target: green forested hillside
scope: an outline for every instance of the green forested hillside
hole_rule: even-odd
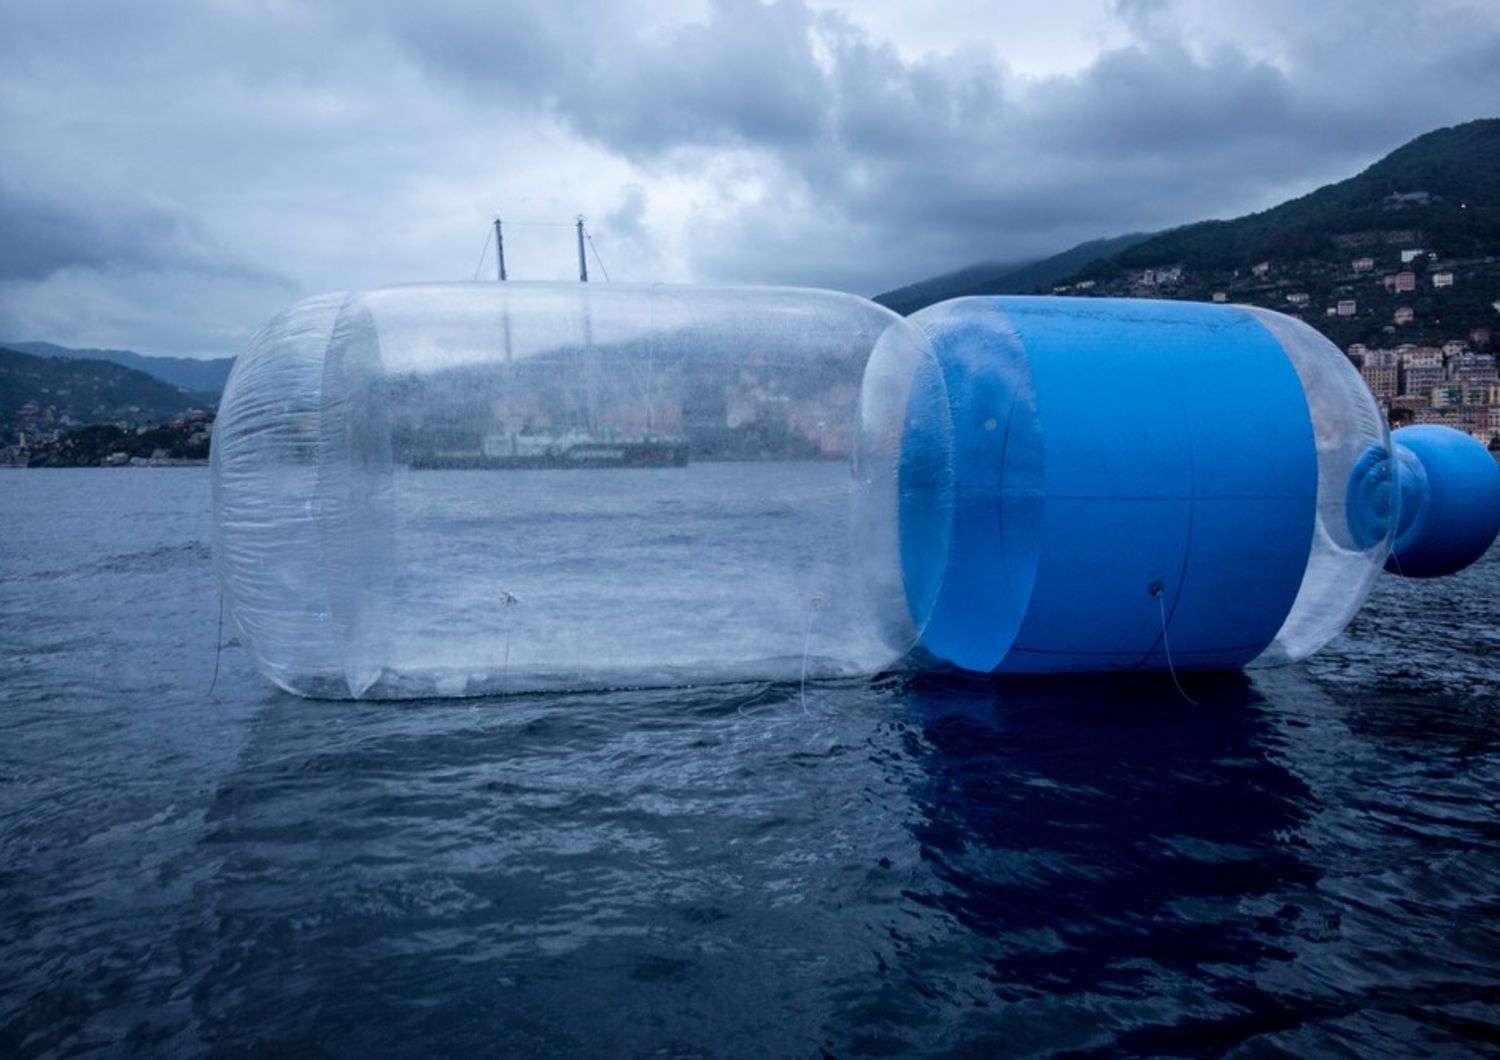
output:
[[[1355,177],[1323,188],[1263,212],[1228,221],[1207,221],[1159,234],[1120,252],[1087,273],[1096,278],[1107,278],[1111,271],[1169,263],[1187,269],[1210,270],[1235,269],[1266,259],[1346,259],[1353,248],[1415,244],[1452,258],[1493,253],[1500,247],[1500,119],[1486,119],[1428,133],[1406,144]]]
[[[144,373],[109,362],[35,356],[0,347],[0,445],[12,442],[18,432],[44,434],[88,424],[122,422],[135,426],[170,420],[193,408],[208,409],[216,403],[213,395],[183,390]]]
[[[1402,146],[1361,173],[1268,210],[1232,220],[1206,221],[1145,237],[1124,237],[1116,247],[1100,240],[1026,269],[977,266],[898,289],[876,299],[907,314],[938,300],[972,294],[1049,293],[1212,300],[1261,305],[1301,316],[1340,345],[1432,345],[1460,339],[1481,350],[1498,348],[1492,335],[1500,332],[1500,119],[1485,119],[1430,132]],[[1066,261],[1073,271],[1049,267]]]

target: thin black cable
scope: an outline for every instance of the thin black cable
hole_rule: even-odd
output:
[[[585,237],[594,256],[597,264],[606,282],[609,282],[610,278],[599,256],[590,232],[585,228]]]
[[[224,605],[223,593],[219,593],[219,606],[218,627],[216,637],[216,653],[214,670],[208,696],[212,696],[215,689],[220,670],[223,643],[222,636]]]
[[[801,672],[799,682],[799,701],[803,715],[810,714],[807,707],[805,694],[808,656],[811,635],[814,618],[816,614],[816,607],[810,607],[808,621],[804,641],[801,664]]]
[[[480,258],[475,270],[473,279],[477,281],[482,270],[489,244],[493,234],[493,229],[487,227],[485,241],[481,251]]]
[[[1171,678],[1178,692],[1187,703],[1195,707],[1199,705],[1185,691],[1177,676],[1167,633],[1167,626],[1164,599],[1164,592],[1159,586],[1153,594],[1158,600],[1161,619],[1162,639]]]
[[[807,665],[814,619],[819,609],[823,606],[824,598],[821,593],[813,593],[809,599],[809,610],[808,621],[804,639],[799,687],[799,700],[802,711],[805,715],[811,714],[807,707],[805,694],[807,673]]]

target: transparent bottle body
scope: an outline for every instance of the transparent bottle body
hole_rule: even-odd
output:
[[[231,614],[260,668],[284,689],[315,696],[396,698],[867,674],[900,659],[916,639],[902,593],[895,510],[901,425],[912,377],[930,355],[921,332],[870,301],[825,291],[610,285],[456,284],[395,288],[310,300],[272,321],[238,363],[221,407],[214,447],[216,562]]]
[[[1366,599],[1389,554],[1399,508],[1398,472],[1384,415],[1358,371],[1341,351],[1309,325],[1274,311],[1244,306],[1281,344],[1303,384],[1317,448],[1318,478],[1316,519],[1306,570],[1292,607],[1275,638],[1251,665],[1275,665],[1306,659],[1342,632]]]

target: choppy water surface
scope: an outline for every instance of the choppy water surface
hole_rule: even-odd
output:
[[[212,696],[217,607],[208,548],[207,474],[193,471],[0,471],[0,1054],[48,1056],[91,1052],[734,1056],[1486,1053],[1500,1043],[1500,661],[1500,551],[1456,579],[1421,584],[1385,578],[1352,630],[1310,664],[1282,671],[1185,680],[1193,707],[1166,682],[887,680],[811,686],[803,704],[795,684],[389,705],[304,702],[270,689],[231,640]]]

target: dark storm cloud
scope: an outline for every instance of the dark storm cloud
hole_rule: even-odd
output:
[[[1475,58],[1496,55],[1493,20],[1475,22],[1481,37],[1448,41],[1444,52],[1412,61],[1422,83],[1385,91],[1372,83],[1369,63],[1388,60],[1388,44],[1370,42],[1349,22],[1327,50],[1346,65],[1337,71],[1311,53],[1289,69],[1226,43],[1195,51],[1173,33],[1170,4],[1160,0],[1122,0],[1117,9],[1140,39],[1106,52],[1078,73],[1022,83],[981,50],[909,59],[840,16],[814,12],[798,1],[712,0],[702,21],[664,27],[619,16],[598,21],[520,10],[507,34],[499,14],[488,28],[506,56],[516,35],[535,45],[515,66],[473,47],[475,25],[424,7],[425,26],[408,39],[434,79],[459,78],[470,92],[519,92],[583,137],[646,167],[665,171],[700,166],[705,152],[736,147],[758,150],[768,190],[739,216],[707,223],[694,260],[717,276],[774,280],[794,257],[810,278],[868,289],[976,260],[1033,256],[1091,237],[1174,224],[1271,205],[1275,195],[1341,177],[1429,127],[1485,114],[1484,100],[1500,99],[1500,73]],[[899,261],[869,251],[902,247]]]
[[[1090,159],[1170,158],[1241,149],[1241,144],[1262,139],[1270,130],[1279,130],[1288,137],[1306,133],[1288,77],[1267,62],[1254,62],[1231,47],[1223,47],[1201,62],[1179,43],[1171,40],[1108,51],[1076,77],[1046,81],[1034,90],[1029,124],[1033,145]]]
[[[713,0],[702,23],[661,23],[644,5],[516,4],[479,8],[466,4],[384,6],[377,22],[437,80],[458,83],[480,100],[499,98],[529,103],[555,112],[584,135],[629,158],[643,158],[686,145],[713,146],[739,141],[771,146],[806,141],[816,136],[827,108],[827,85],[809,48],[812,14],[795,0],[763,4],[756,0]],[[349,10],[362,26],[371,26],[364,7]]]
[[[1016,259],[1062,249],[1086,238],[1179,223],[1240,203],[1259,205],[1253,194],[1269,181],[1290,179],[1318,165],[1304,141],[1310,122],[1296,112],[1287,80],[1279,71],[1228,50],[1200,63],[1172,41],[1107,52],[1081,74],[1019,87],[1010,84],[1003,68],[971,54],[906,62],[889,47],[837,23],[823,26],[820,41],[829,56],[824,133],[815,140],[780,146],[776,158],[787,181],[806,197],[809,226],[765,216],[788,207],[769,199],[747,225],[725,225],[699,258],[715,271],[773,274],[793,261],[803,283],[815,278],[868,289],[977,260]]]
[[[645,238],[647,234],[643,223],[647,202],[645,190],[640,185],[633,185],[626,188],[624,197],[615,207],[606,214],[604,221],[617,236],[637,240]]]
[[[1005,65],[1006,22],[1067,16],[1044,8],[999,5],[987,24],[970,12],[948,51],[915,54],[860,28],[858,5],[828,11],[811,0],[620,0],[590,4],[555,0],[200,4],[177,0],[141,5],[13,0],[0,9],[0,331],[51,328],[76,316],[96,320],[95,345],[128,340],[109,328],[155,329],[161,347],[192,345],[169,336],[191,319],[197,343],[234,342],[283,304],[292,281],[313,290],[467,273],[488,212],[548,219],[588,211],[611,269],[642,279],[687,272],[702,280],[812,283],[870,292],[978,261],[1035,258],[1090,238],[1248,212],[1349,175],[1417,133],[1493,113],[1500,96],[1500,12],[1454,0],[1407,6],[1285,0],[1207,6],[1163,0],[1125,0],[1089,7],[1109,23],[1114,44],[1071,73],[1022,78]],[[189,278],[181,284],[130,279],[132,273]],[[942,6],[894,19],[945,18]]]
[[[682,26],[643,38],[634,49],[598,48],[586,77],[566,82],[567,89],[559,93],[559,105],[582,133],[628,155],[668,150],[679,145],[712,146],[735,140],[773,148],[813,141],[818,136],[827,108],[827,86],[808,47],[808,14],[801,6],[787,2],[765,6],[745,0],[713,4],[706,23]]]
[[[6,234],[0,242],[0,282],[10,279],[42,279],[70,266],[101,267],[113,256],[104,250],[101,242],[80,229],[65,211],[46,204],[23,198],[0,185],[0,230]]]
[[[54,202],[37,195],[27,195],[0,182],[0,281],[40,281],[66,269],[124,269],[183,272],[277,287],[284,292],[296,292],[295,282],[266,268],[240,260],[214,241],[197,217],[181,209],[147,203],[101,202],[85,204]]]

